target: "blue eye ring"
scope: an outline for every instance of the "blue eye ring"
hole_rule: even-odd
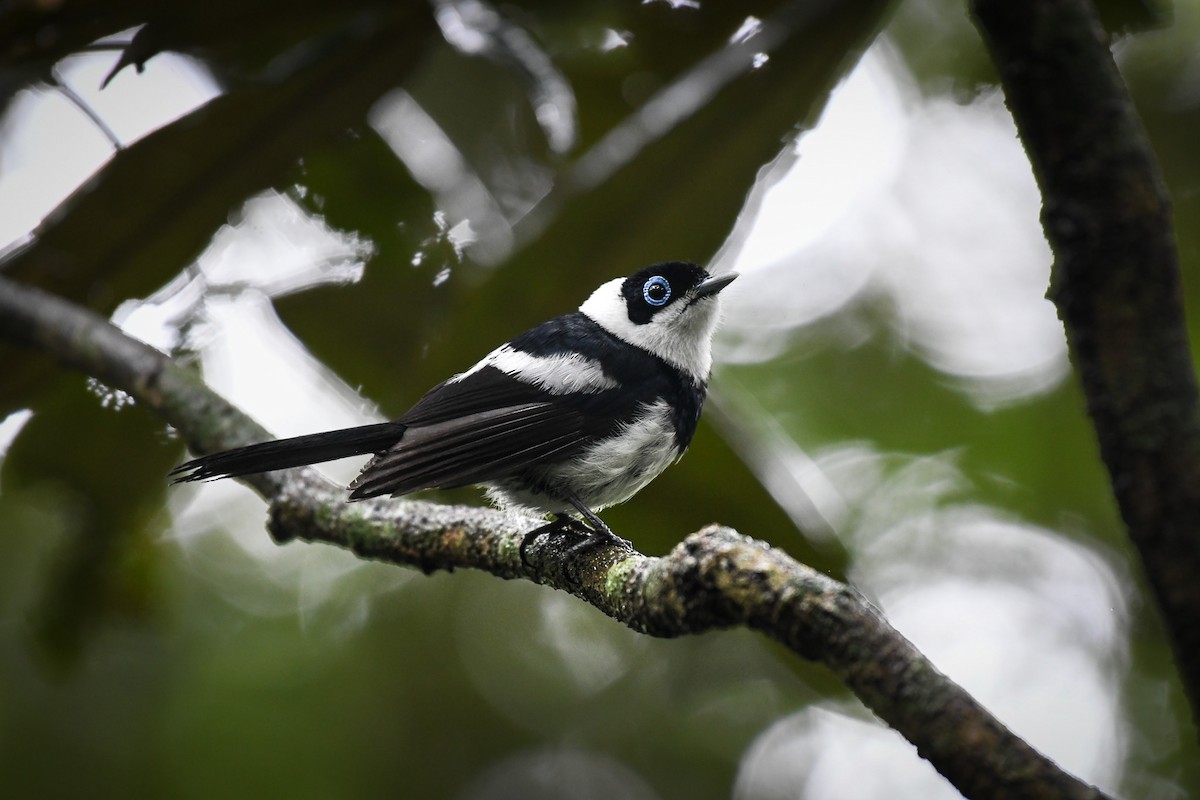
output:
[[[666,304],[671,296],[671,288],[669,282],[664,277],[656,275],[647,280],[643,287],[643,297],[646,303],[653,306],[660,307]]]

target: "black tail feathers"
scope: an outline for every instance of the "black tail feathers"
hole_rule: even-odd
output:
[[[401,422],[387,422],[265,442],[203,456],[181,464],[170,473],[175,483],[238,476],[321,463],[355,455],[382,452],[400,440],[406,428]]]

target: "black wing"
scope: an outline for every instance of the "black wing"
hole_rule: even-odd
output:
[[[617,391],[577,395],[554,395],[488,365],[434,387],[398,421],[406,426],[405,434],[395,446],[373,458],[350,487],[352,500],[387,494],[398,495],[429,488],[451,488],[487,482],[515,474],[526,469],[570,457],[612,430],[621,410]]]

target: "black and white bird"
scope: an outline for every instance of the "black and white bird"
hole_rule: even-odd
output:
[[[500,507],[555,516],[549,527],[576,527],[575,513],[585,520],[591,537],[616,538],[595,512],[630,499],[685,452],[697,427],[712,362],[711,341],[719,316],[718,293],[733,281],[737,273],[712,275],[691,262],[665,262],[603,284],[574,312],[543,322],[492,351],[472,367],[434,387],[398,420],[267,442],[199,457],[174,469],[175,482],[236,476],[313,464],[360,454],[375,454],[349,486],[351,500],[473,485],[485,486],[488,498]]]

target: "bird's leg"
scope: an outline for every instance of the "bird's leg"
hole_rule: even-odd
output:
[[[618,536],[590,509],[575,496],[568,496],[567,500],[580,514],[590,527],[590,533],[588,541],[582,542],[579,546],[590,546],[607,543],[614,543],[632,549],[632,543]]]
[[[553,520],[525,534],[519,549],[521,560],[525,566],[532,567],[526,555],[528,546],[540,535],[552,535],[562,533],[572,533],[584,538],[570,548],[571,552],[606,544],[615,544],[632,549],[632,543],[618,536],[590,509],[574,496],[565,498],[582,516],[584,520],[578,520],[566,514],[555,514]]]

